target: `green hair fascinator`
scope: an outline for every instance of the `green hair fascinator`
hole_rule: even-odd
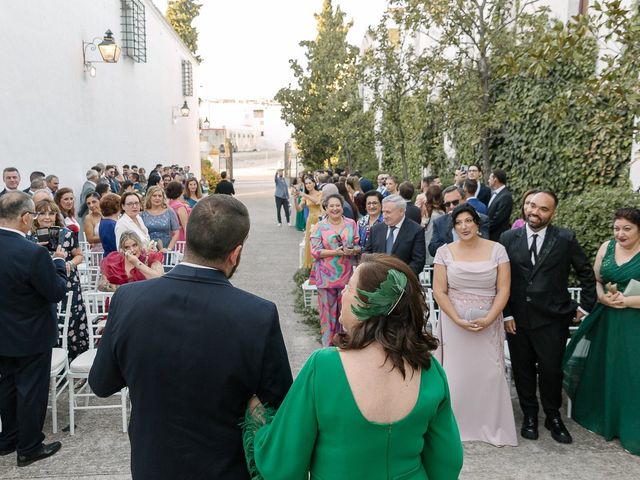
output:
[[[395,269],[390,269],[386,278],[373,293],[358,289],[358,291],[362,296],[366,298],[366,304],[361,304],[352,306],[352,312],[358,319],[363,321],[376,316],[388,316],[395,308],[404,294],[407,282],[407,278],[405,274]]]

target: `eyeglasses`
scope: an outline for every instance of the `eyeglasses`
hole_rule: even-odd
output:
[[[128,202],[124,203],[124,206],[128,206],[131,207],[136,206],[140,206],[140,202]]]
[[[454,207],[459,205],[460,201],[461,200],[453,200],[455,201],[444,202],[444,206],[445,208],[449,208],[450,206],[454,206]]]

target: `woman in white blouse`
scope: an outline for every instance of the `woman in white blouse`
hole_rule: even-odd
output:
[[[116,223],[115,230],[115,239],[116,245],[119,245],[121,235],[126,231],[133,231],[138,235],[142,242],[142,246],[147,250],[151,241],[147,228],[143,222],[140,213],[142,204],[140,196],[135,192],[125,192],[121,197],[120,205],[123,213]]]

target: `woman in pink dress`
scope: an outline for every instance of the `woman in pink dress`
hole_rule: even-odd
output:
[[[183,194],[184,188],[181,182],[173,181],[166,186],[166,194],[169,200],[169,207],[173,209],[178,218],[180,226],[180,232],[178,241],[186,241],[186,229],[190,212],[191,214],[191,209],[184,201]]]
[[[441,343],[435,355],[443,366],[449,380],[453,410],[459,426],[461,439],[465,441],[482,441],[498,446],[517,446],[517,437],[509,387],[505,375],[504,350],[504,332],[502,311],[506,304],[510,293],[510,268],[509,259],[503,246],[498,243],[483,239],[479,235],[480,216],[471,206],[464,204],[457,207],[451,214],[458,240],[438,249],[434,263],[434,296],[442,311],[435,333]]]

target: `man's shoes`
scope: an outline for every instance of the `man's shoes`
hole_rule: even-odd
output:
[[[292,226],[293,226],[292,222],[288,222],[287,225],[291,227]]]
[[[0,456],[5,456],[15,452],[16,451],[16,447],[14,445],[13,447],[9,447],[5,449],[1,449],[0,452]]]
[[[572,438],[560,417],[555,417],[553,418],[547,417],[545,421],[545,426],[551,433],[552,438],[559,443],[568,444],[572,443]]]
[[[60,442],[53,442],[49,444],[42,444],[40,448],[35,452],[29,455],[18,455],[17,462],[17,467],[23,467],[31,464],[35,462],[51,456],[58,452],[62,446]]]
[[[520,432],[522,437],[527,439],[534,440],[538,439],[539,434],[538,433],[538,421],[537,417],[525,415]]]
[[[281,223],[277,223],[277,226],[280,227],[283,225]]]

